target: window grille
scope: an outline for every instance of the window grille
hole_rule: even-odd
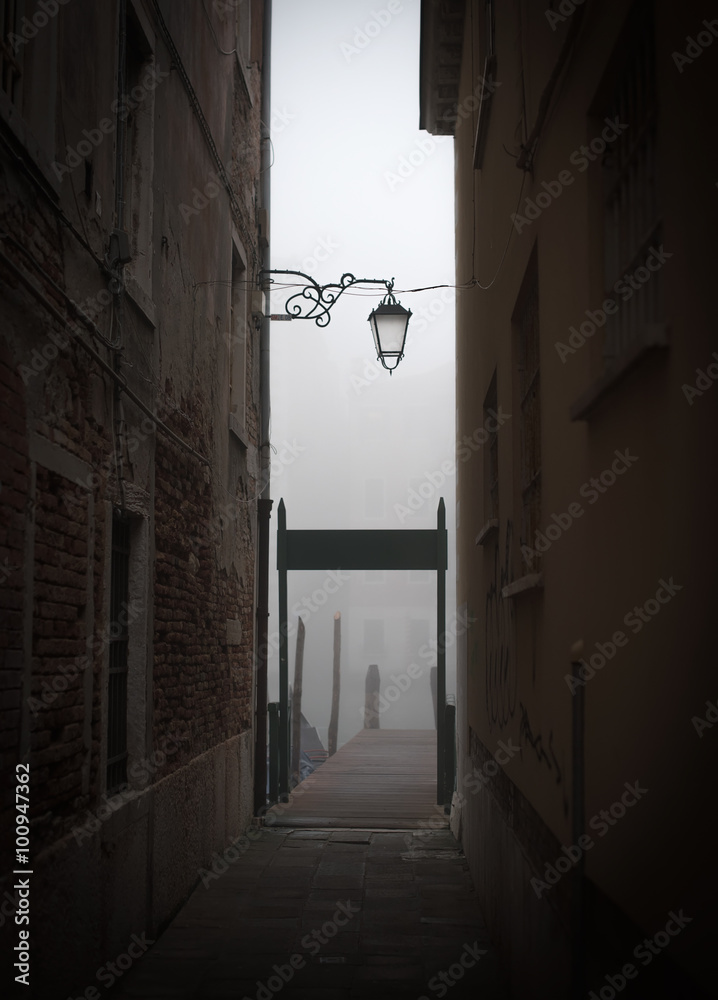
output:
[[[627,281],[645,262],[651,249],[660,243],[661,231],[656,182],[656,104],[655,43],[652,4],[640,6],[641,16],[635,15],[625,61],[607,109],[607,118],[629,125],[608,147],[602,159],[604,196],[604,267],[606,296],[616,303],[618,311],[607,319],[603,356],[608,364],[639,343],[662,318],[662,284],[660,271],[653,271],[645,284],[635,289]]]
[[[111,570],[109,641],[109,667],[107,713],[107,792],[114,792],[127,783],[127,685],[128,663],[128,618],[127,614],[129,583],[130,531],[129,518],[116,511],[113,515]]]
[[[486,461],[485,465],[486,483],[485,495],[487,500],[486,513],[487,519],[498,518],[499,514],[498,446],[498,427],[493,431],[489,431],[490,435],[486,451]],[[497,402],[497,383],[496,372],[494,372],[484,403],[484,427],[495,426],[495,416],[498,411]]]

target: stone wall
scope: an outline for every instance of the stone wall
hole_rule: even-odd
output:
[[[97,969],[125,952],[133,934],[155,936],[182,904],[216,854],[248,826],[252,816],[256,553],[256,496],[259,491],[259,347],[249,292],[257,283],[262,2],[254,0],[251,62],[217,57],[216,46],[233,49],[240,4],[207,5],[216,41],[200,6],[181,0],[160,13],[150,0],[126,0],[132,45],[140,38],[141,80],[151,81],[127,123],[111,111],[117,92],[118,0],[100,9],[89,0],[73,0],[25,45],[22,96],[0,93],[0,593],[0,759],[3,771],[0,805],[0,945],[5,959],[15,944],[11,792],[15,764],[28,759],[31,773],[32,995],[63,998],[98,984]],[[113,509],[130,517],[128,627],[127,786],[115,794],[107,785],[109,643],[117,624],[110,620]],[[243,257],[245,404],[239,431],[230,417],[230,379],[232,254],[237,244]],[[132,262],[110,267],[120,168],[117,139],[124,123],[128,129],[124,182]],[[218,174],[220,157],[232,195]]]

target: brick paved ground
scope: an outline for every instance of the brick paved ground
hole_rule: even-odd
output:
[[[354,998],[475,998],[505,1000],[496,963],[478,907],[466,862],[457,842],[447,830],[427,833],[297,830],[266,830],[222,876],[197,890],[155,945],[126,973],[111,993],[112,1000],[144,998],[267,1000],[279,994],[282,1000],[340,1000]]]

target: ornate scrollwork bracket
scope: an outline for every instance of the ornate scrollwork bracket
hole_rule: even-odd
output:
[[[267,275],[284,275],[295,276],[303,279],[305,287],[289,296],[285,304],[285,313],[283,318],[313,320],[318,327],[326,327],[330,321],[330,310],[344,292],[353,285],[377,285],[386,288],[387,301],[394,301],[393,290],[394,279],[360,279],[349,273],[343,274],[339,282],[319,285],[316,280],[303,272],[292,270],[272,270],[261,271],[260,279]],[[274,279],[267,279],[270,285],[274,284]]]

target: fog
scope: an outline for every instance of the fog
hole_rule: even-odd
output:
[[[272,549],[271,553],[270,634],[278,633],[276,553],[277,504],[284,497],[288,528],[434,528],[439,497],[446,499],[449,551],[447,582],[447,626],[451,637],[455,603],[455,477],[444,470],[454,457],[454,289],[445,287],[406,295],[403,290],[454,283],[453,140],[419,132],[419,0],[329,2],[325,0],[274,0],[271,134],[273,143],[271,240],[273,268],[299,269],[326,285],[348,271],[358,277],[396,280],[395,295],[412,313],[404,359],[391,377],[376,360],[367,316],[380,300],[381,290],[353,289],[342,295],[325,330],[308,321],[271,323]],[[381,728],[434,728],[428,669],[437,662],[430,643],[436,640],[436,574],[431,572],[355,572],[338,577],[327,572],[290,572],[288,595],[290,613],[289,676],[293,683],[297,613],[306,624],[302,709],[325,743],[331,707],[333,619],[338,610],[342,617],[342,668],[338,742],[340,746],[362,728],[365,678],[369,663],[379,664],[382,694]],[[269,698],[278,700],[278,644],[276,640],[269,663]],[[447,692],[455,691],[455,659],[450,637],[447,652]],[[272,313],[280,313],[291,290],[275,289],[271,298]],[[411,680],[404,673],[412,662],[421,667],[421,675]]]

